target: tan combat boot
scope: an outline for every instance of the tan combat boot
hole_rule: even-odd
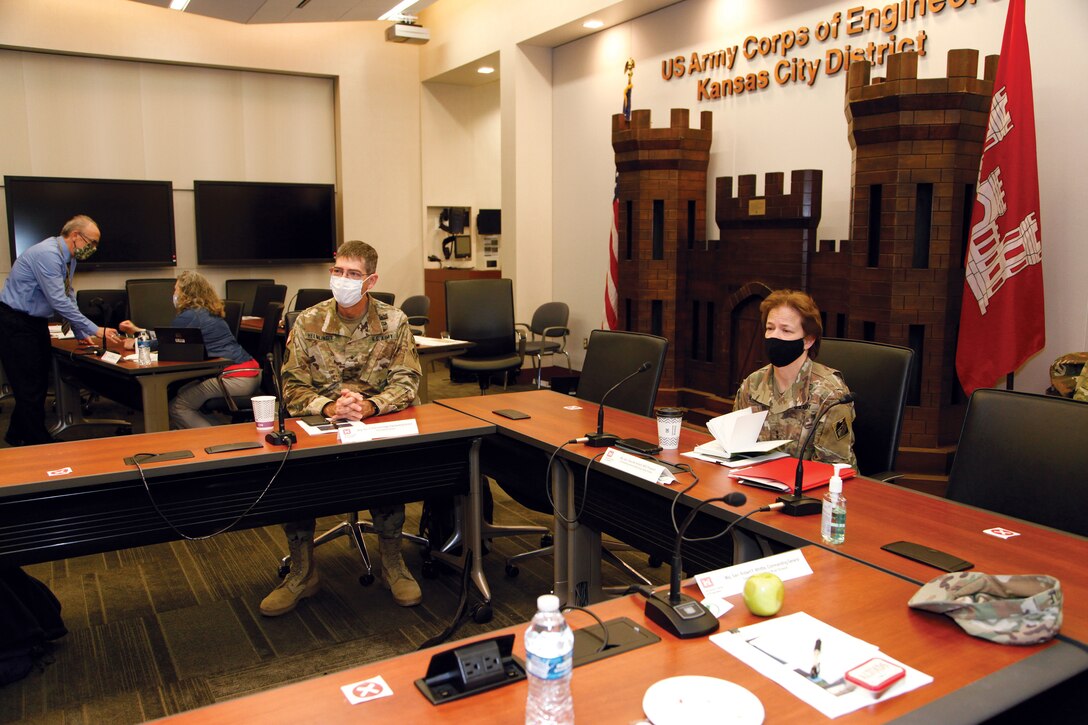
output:
[[[313,564],[313,552],[314,546],[312,537],[292,537],[288,539],[290,558],[290,571],[280,584],[260,603],[260,614],[271,617],[279,616],[292,611],[302,599],[313,596],[320,588],[318,573]]]
[[[413,606],[420,603],[422,597],[420,587],[410,573],[403,559],[401,551],[401,541],[399,537],[391,539],[379,537],[381,564],[381,575],[383,586],[391,591],[396,604],[405,607]]]

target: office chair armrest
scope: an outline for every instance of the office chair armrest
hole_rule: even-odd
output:
[[[902,478],[905,474],[894,471],[884,471],[874,474],[865,474],[865,477],[883,482],[891,482],[897,479]]]
[[[535,339],[535,335],[532,331],[530,326],[525,323],[519,323],[515,322],[515,331],[518,328],[523,328],[525,333],[516,333],[523,337],[528,336],[533,339]]]
[[[430,323],[430,319],[426,316],[408,316],[407,321],[409,325],[419,325],[423,326]]]
[[[518,353],[520,357],[524,358],[525,354],[527,339],[525,334],[516,330],[514,331],[518,338]]]
[[[541,334],[543,338],[552,337],[567,337],[570,332],[569,328],[562,326],[552,326],[550,327],[545,327]]]
[[[227,407],[231,414],[238,412],[238,408],[233,398],[227,390],[221,374],[216,376],[216,380],[218,384]]]

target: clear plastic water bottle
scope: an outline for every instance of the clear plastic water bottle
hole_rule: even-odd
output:
[[[575,723],[571,688],[571,679],[574,636],[559,608],[559,599],[553,594],[539,596],[537,603],[538,610],[525,634],[526,664],[528,675],[528,692],[525,721],[527,725],[554,725]]]
[[[151,352],[151,342],[149,334],[145,331],[141,331],[138,336],[135,343],[137,354],[137,364],[141,367],[146,367],[152,365]]]

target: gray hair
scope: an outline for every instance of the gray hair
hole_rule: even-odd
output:
[[[65,223],[61,231],[61,236],[66,237],[73,232],[81,231],[91,226],[98,227],[97,223],[87,215],[76,215]]]

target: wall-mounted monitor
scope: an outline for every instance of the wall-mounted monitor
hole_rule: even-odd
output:
[[[79,270],[102,270],[176,266],[176,255],[172,187],[170,181],[154,181],[4,176],[10,250],[13,261],[29,247],[49,237],[58,235],[67,220],[79,214],[90,216],[100,227],[102,242],[90,260],[79,263]]]
[[[330,184],[310,184],[210,181],[196,180],[194,184],[197,258],[201,265],[288,264],[332,261],[336,250],[335,187]]]
[[[501,209],[480,209],[477,216],[477,232],[481,235],[501,235]]]

